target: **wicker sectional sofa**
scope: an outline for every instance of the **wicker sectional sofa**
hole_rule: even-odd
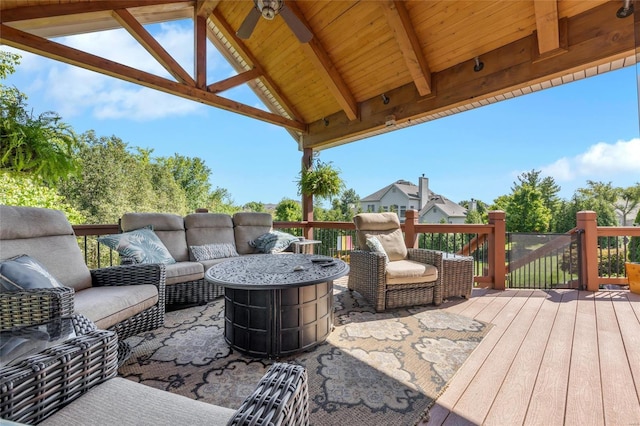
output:
[[[195,259],[190,247],[211,244],[227,244],[233,246],[239,255],[252,255],[258,252],[249,243],[265,233],[272,231],[272,217],[269,213],[239,212],[232,215],[217,213],[193,213],[184,217],[167,213],[125,213],[120,220],[120,227],[123,233],[150,226],[165,246],[176,263],[166,265],[166,304],[205,303],[223,294],[223,288],[207,282],[204,278],[204,274],[209,267],[226,259],[221,258],[199,261]],[[123,258],[124,264],[133,262],[132,258]]]

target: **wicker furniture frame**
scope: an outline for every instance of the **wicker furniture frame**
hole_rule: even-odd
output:
[[[48,322],[58,318],[72,315],[74,310],[74,289],[67,287],[61,287],[57,288],[24,290],[19,292],[0,292],[0,331],[9,331],[16,327],[38,324]]]
[[[351,250],[350,269],[348,288],[358,292],[375,307],[376,311],[381,312],[387,309],[409,306],[428,304],[438,305],[442,303],[443,297],[442,280],[443,258],[444,252],[432,250],[408,248],[408,260],[434,265],[438,271],[438,278],[434,282],[386,285],[386,264],[384,254],[360,250]]]
[[[165,286],[166,279],[165,264],[138,264],[136,265],[123,265],[91,270],[92,286],[111,286],[151,284],[158,288],[158,302],[153,306],[139,313],[116,324],[109,329],[117,332],[120,341],[137,334],[160,327],[164,324],[165,304]]]
[[[474,281],[474,272],[473,268],[474,260],[472,256],[464,256],[451,253],[445,253],[443,257],[442,280],[443,296],[443,300],[451,297],[458,296],[466,298],[470,298],[472,293]]]
[[[91,321],[78,315],[73,317],[73,326],[78,336],[23,360],[17,365],[0,369],[0,419],[29,424],[35,424],[52,415],[61,408],[80,397],[91,388],[117,375],[118,336],[113,331],[97,330]],[[252,394],[247,397],[229,421],[227,425],[278,425],[305,426],[309,424],[308,382],[306,370],[300,365],[280,363],[274,363],[260,381]]]
[[[118,339],[116,333],[112,331],[98,330],[90,320],[80,315],[74,315],[73,326],[77,336],[25,359],[18,364],[0,369],[0,418],[21,423],[34,424],[49,416],[69,402],[79,397],[90,388],[116,375],[118,355]]]

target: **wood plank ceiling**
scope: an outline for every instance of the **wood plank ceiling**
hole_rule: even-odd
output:
[[[301,43],[280,15],[269,21],[261,17],[249,39],[239,39],[236,32],[254,5],[254,1],[206,0],[5,0],[0,3],[0,39],[1,43],[280,126],[286,128],[300,147],[318,150],[419,123],[606,70],[635,64],[634,17],[616,18],[616,11],[623,6],[623,1],[581,0],[462,1],[458,0],[364,0],[300,1],[286,0],[286,4],[314,36],[308,43]],[[161,77],[61,45],[50,38],[123,27],[169,71],[173,79]],[[145,28],[146,24],[189,18],[194,27],[195,69],[185,71]],[[206,49],[215,46],[239,73],[222,81],[206,82]],[[225,90],[247,83],[265,103],[267,109],[259,109],[224,97]]]

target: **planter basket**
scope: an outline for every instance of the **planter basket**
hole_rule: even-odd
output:
[[[632,293],[640,294],[640,263],[628,262],[625,263],[626,271],[626,275],[628,279],[629,283],[629,288]]]

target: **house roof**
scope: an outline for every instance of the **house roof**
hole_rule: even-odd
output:
[[[515,1],[411,0],[403,1],[381,0],[285,1],[285,5],[312,34],[310,42],[301,43],[280,15],[269,21],[260,17],[250,38],[242,39],[235,34],[254,6],[254,1],[210,0],[3,0],[0,4],[0,42],[4,44],[287,128],[299,149],[319,150],[406,127],[612,70],[635,64],[634,17],[616,18],[616,13],[624,2],[601,0],[525,0]],[[51,37],[111,29],[124,27],[167,71],[171,77],[158,76],[56,43]],[[184,70],[143,25],[186,18],[194,26],[194,43],[184,48],[194,49],[195,69]],[[220,81],[207,81],[207,49],[217,48],[236,70],[238,74]],[[267,108],[243,104],[226,96],[227,89],[246,84],[261,98]],[[202,123],[204,131],[211,123]]]
[[[419,187],[411,182],[404,180],[399,180],[365,197],[360,199],[360,203],[367,202],[376,202],[381,200],[385,194],[389,192],[393,188],[395,188],[402,192],[411,200],[419,201]],[[433,196],[433,192],[429,190],[429,196]]]
[[[419,213],[419,218],[428,212],[433,209],[438,209],[442,211],[445,216],[450,217],[466,217],[467,209],[441,195],[433,195],[427,203]]]

